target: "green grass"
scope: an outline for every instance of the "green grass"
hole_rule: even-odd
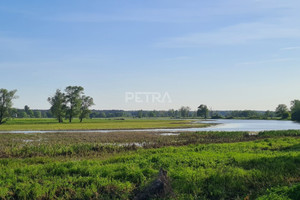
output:
[[[275,187],[267,190],[266,193],[268,193],[258,198],[258,200],[270,200],[268,199],[277,200],[289,200],[300,199],[300,183],[289,186]]]
[[[201,132],[197,133],[184,133],[178,136],[165,137],[150,133],[116,133],[98,134],[94,133],[60,134],[56,133],[46,134],[0,134],[0,199],[132,199],[137,191],[149,184],[156,176],[160,168],[167,170],[176,199],[277,199],[299,199],[300,167],[300,137],[270,135],[264,136],[249,136],[244,132]],[[133,145],[121,146],[116,144],[124,142],[136,142],[147,141],[149,145],[142,148]],[[160,144],[156,146],[150,146],[154,143]],[[276,135],[288,135],[282,133]]]
[[[192,120],[183,120],[161,119],[162,118],[154,119],[133,119],[127,118],[123,120],[117,119],[87,119],[80,123],[78,119],[73,119],[75,120],[71,123],[66,122],[62,123],[58,123],[55,119],[13,119],[4,124],[0,125],[0,131],[26,130],[85,130],[108,129],[138,129],[161,128],[176,128],[199,127],[205,127],[210,125],[206,124],[192,123]]]
[[[290,136],[300,136],[300,130],[288,130],[284,131],[264,131],[259,133],[259,137],[275,137]]]
[[[222,143],[245,141],[256,139],[253,137],[249,137],[248,132],[227,132],[223,133],[219,132],[209,132],[187,133],[183,133],[178,135],[164,136],[156,132],[121,132],[99,133],[86,133],[55,133],[15,134],[1,134],[0,141],[0,157],[5,158],[23,158],[37,156],[57,156],[80,157],[97,157],[102,156],[108,153],[116,153],[133,150],[137,150],[139,145],[145,148],[158,148],[166,146],[182,146],[191,144]]]

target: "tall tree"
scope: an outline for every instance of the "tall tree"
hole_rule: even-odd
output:
[[[190,108],[188,107],[182,106],[179,110],[180,116],[183,117],[188,117],[189,116]]]
[[[266,110],[268,111],[265,111],[264,116],[265,119],[268,119],[270,116],[272,120],[273,114],[270,110]]]
[[[41,118],[42,116],[41,111],[35,110],[37,111],[32,112],[34,113],[34,117],[37,118]]]
[[[155,111],[150,111],[149,113],[149,117],[156,117],[156,115]]]
[[[295,100],[291,102],[292,106],[291,107],[291,119],[294,121],[300,121],[300,100]]]
[[[103,111],[99,113],[98,117],[103,118],[107,117],[106,116],[105,111],[104,113]]]
[[[94,106],[93,98],[92,98],[88,96],[84,96],[84,94],[81,98],[81,104],[79,118],[81,123],[84,118],[88,118],[89,115],[91,111],[89,109],[93,104]]]
[[[207,106],[203,104],[201,104],[198,108],[197,112],[197,116],[204,117],[206,120],[208,117],[209,110]]]
[[[16,90],[9,91],[6,89],[2,89],[4,88],[0,89],[0,124],[2,124],[6,122],[10,117],[10,111],[12,107],[12,100],[17,98],[18,97],[14,94],[18,91]]]
[[[174,109],[170,109],[169,111],[168,109],[168,117],[175,117],[175,113]]]
[[[33,118],[34,117],[34,113],[33,112],[28,105],[25,105],[24,107],[25,113],[26,111],[27,116]]]
[[[30,106],[26,105],[25,104],[24,109],[28,116],[30,108],[28,107]]]
[[[66,94],[67,110],[67,117],[69,118],[69,122],[71,123],[73,118],[79,115],[80,113],[81,101],[82,103],[81,95],[83,94],[84,88],[80,86],[68,86],[65,90]]]
[[[26,112],[21,110],[21,111],[18,112],[18,118],[27,118],[28,117]]]
[[[140,118],[144,117],[143,116],[143,111],[141,110],[140,109],[137,113],[137,117]]]
[[[61,90],[56,90],[56,92],[54,96],[48,98],[48,102],[52,105],[51,106],[50,110],[53,115],[58,119],[59,123],[62,123],[64,118],[66,114],[66,99],[65,94],[60,91]]]
[[[275,112],[275,113],[277,117],[281,117],[283,119],[287,119],[289,116],[289,112],[288,107],[284,104],[279,104],[276,109]]]
[[[18,117],[18,110],[15,108],[11,108],[10,111],[10,115],[13,119],[14,118]]]

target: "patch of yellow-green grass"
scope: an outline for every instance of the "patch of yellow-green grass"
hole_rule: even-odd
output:
[[[55,119],[13,119],[8,122],[4,124],[0,125],[0,131],[26,130],[88,130],[111,129],[143,129],[166,128],[178,128],[201,127],[205,127],[210,125],[207,124],[192,123],[192,120],[183,120],[161,119],[126,119],[122,120],[116,119],[91,119],[85,120],[81,124],[77,118],[71,123],[66,122],[62,123],[58,123]]]

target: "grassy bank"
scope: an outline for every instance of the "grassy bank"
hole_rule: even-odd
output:
[[[137,150],[139,146],[148,149],[153,148],[158,148],[168,146],[183,146],[193,144],[222,143],[245,141],[254,140],[257,137],[249,137],[248,132],[224,132],[226,133],[217,132],[184,133],[177,135],[165,136],[155,132],[112,132],[110,133],[49,133],[45,134],[41,133],[31,134],[0,134],[0,158],[23,158],[37,156],[57,156],[80,157],[98,157],[108,153],[115,153],[124,152],[132,150]]]
[[[0,134],[0,141],[1,145],[0,154],[0,199],[132,199],[136,193],[151,182],[156,176],[160,168],[167,170],[169,175],[176,199],[254,199],[258,198],[265,199],[273,195],[296,199],[299,190],[297,185],[300,181],[300,138],[295,135],[296,131],[279,131],[277,132],[264,132],[256,136],[250,136],[244,132],[224,132],[184,133],[177,136],[163,136],[152,133],[118,133],[102,134],[96,133],[56,134]],[[132,143],[146,141],[142,148]]]
[[[124,118],[120,119],[86,119],[81,124],[77,118],[71,123],[66,122],[62,123],[58,123],[55,119],[13,119],[4,124],[0,125],[0,131],[25,130],[85,130],[108,129],[138,129],[161,128],[177,128],[200,127],[205,127],[210,125],[206,124],[193,123],[192,124],[193,120],[180,120],[164,119],[160,118],[156,119],[141,119]]]

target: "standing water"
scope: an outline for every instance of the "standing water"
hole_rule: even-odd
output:
[[[164,129],[160,128],[156,129],[136,129],[114,130],[57,130],[35,131],[0,131],[0,133],[22,133],[26,134],[33,133],[49,133],[53,132],[58,133],[58,132],[62,133],[87,132],[97,132],[101,133],[114,132],[131,132],[136,131],[159,132],[164,132],[165,135],[176,132],[183,132],[206,131],[244,131],[255,132],[273,130],[300,130],[300,123],[290,121],[272,120],[248,120],[226,119],[218,119],[216,120],[210,120],[196,121],[193,123],[199,123],[216,124],[209,127],[203,128],[186,128]]]
[[[201,121],[201,123],[217,123],[218,125],[205,128],[201,129],[204,131],[251,131],[256,132],[260,131],[279,130],[300,130],[300,123],[295,122],[291,121],[271,120],[246,120],[226,119],[217,119],[219,120],[207,121]]]

